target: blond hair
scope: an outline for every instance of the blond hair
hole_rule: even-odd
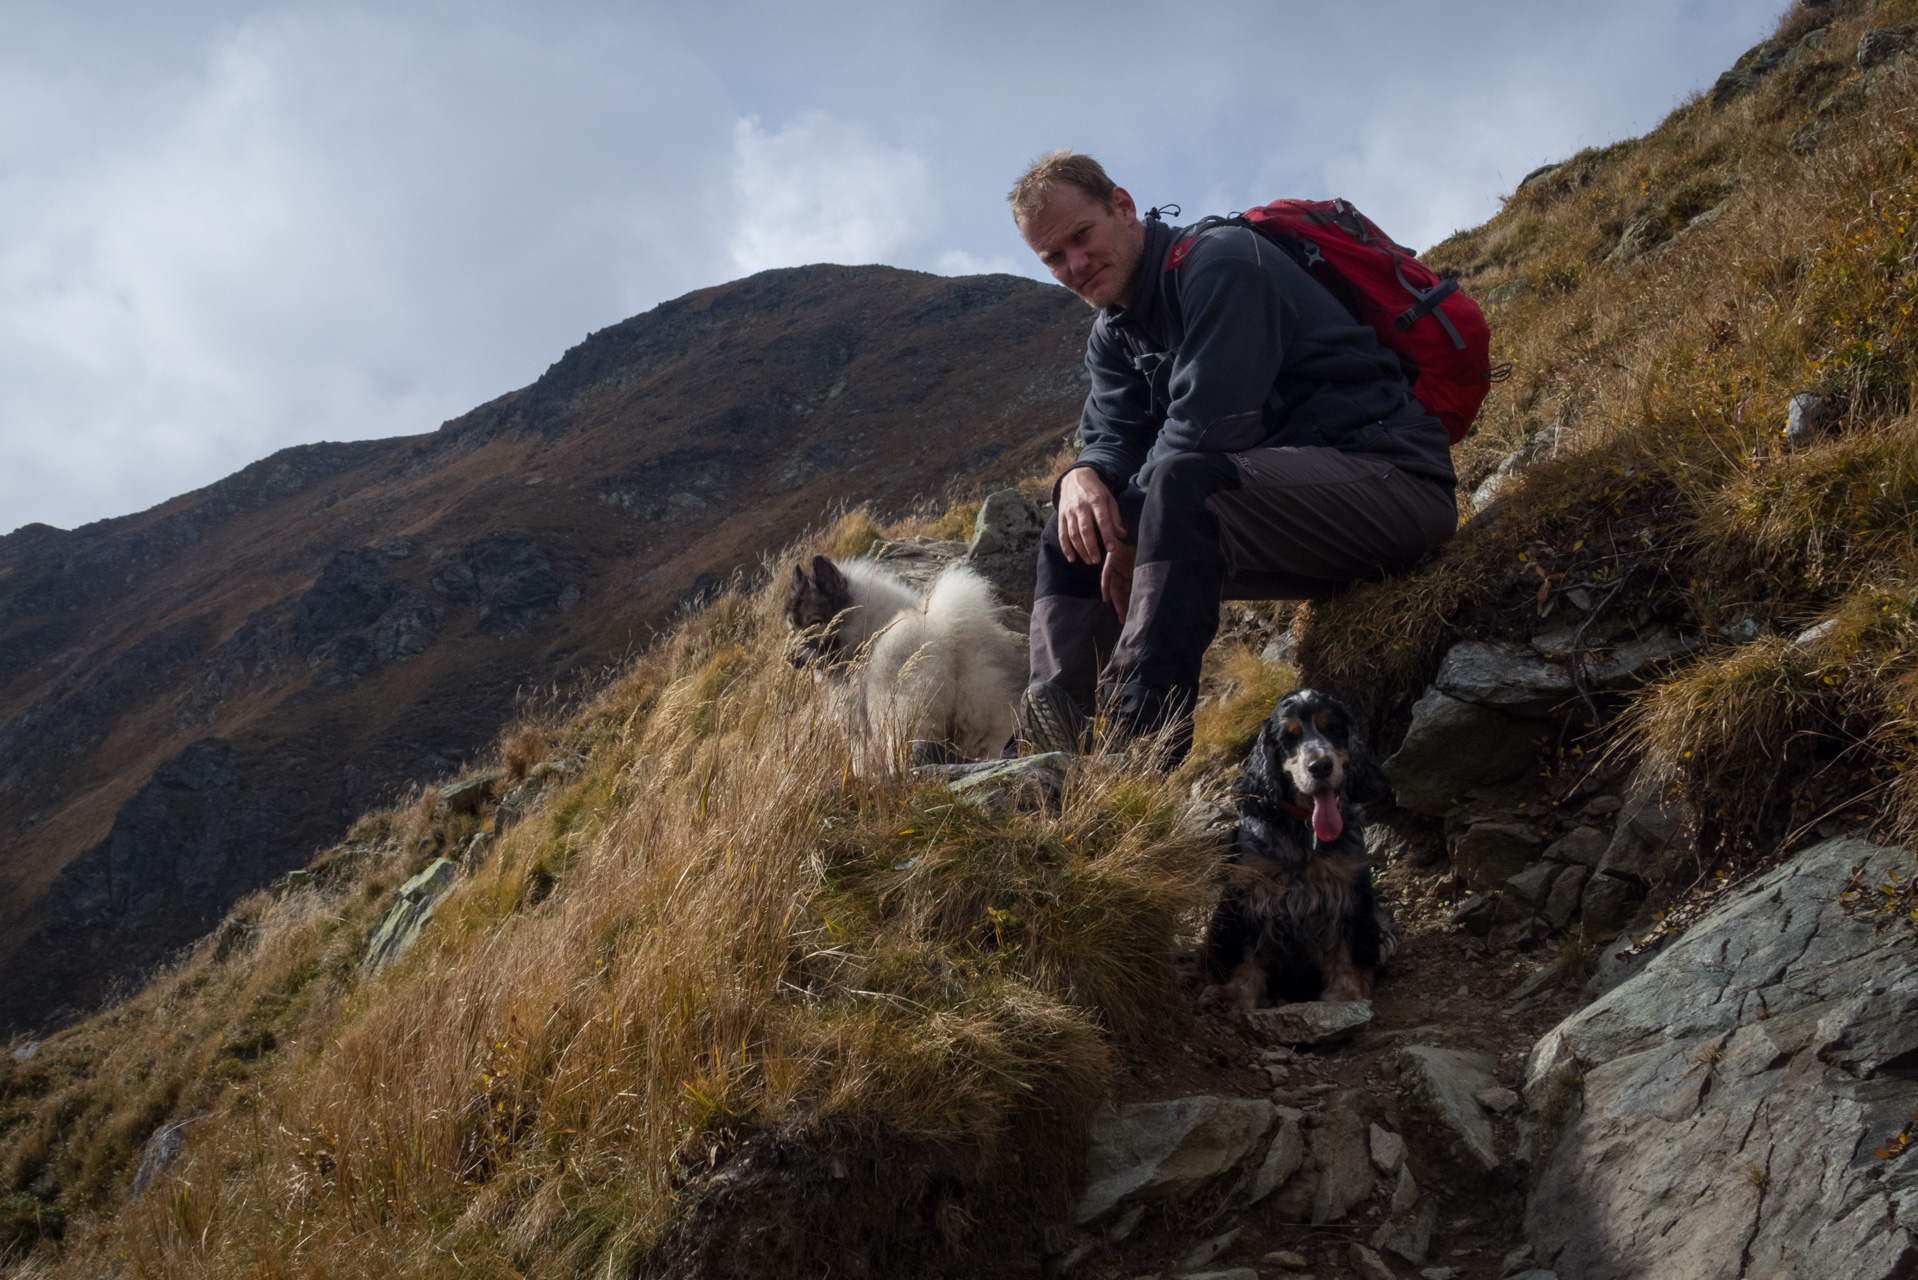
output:
[[[1055,187],[1064,185],[1077,189],[1090,198],[1109,208],[1116,186],[1098,161],[1089,156],[1076,154],[1068,148],[1049,152],[1032,163],[1007,195],[1016,221],[1023,222],[1041,209]]]

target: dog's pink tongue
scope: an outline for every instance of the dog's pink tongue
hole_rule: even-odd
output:
[[[1329,789],[1313,793],[1312,825],[1319,840],[1328,843],[1338,839],[1343,829],[1343,821],[1338,802],[1338,793]]]

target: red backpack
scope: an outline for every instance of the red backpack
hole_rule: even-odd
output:
[[[1443,422],[1454,445],[1470,432],[1491,383],[1510,370],[1493,371],[1489,359],[1489,329],[1480,309],[1451,279],[1438,277],[1408,249],[1396,243],[1349,203],[1336,199],[1329,201],[1279,200],[1232,218],[1207,218],[1194,225],[1169,253],[1165,270],[1178,269],[1199,233],[1219,225],[1247,226],[1280,246],[1321,283],[1359,320],[1374,329],[1382,343],[1416,370],[1413,392],[1427,411]]]

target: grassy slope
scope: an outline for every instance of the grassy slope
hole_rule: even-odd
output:
[[[771,1127],[800,1133],[828,1123],[967,1148],[992,1168],[1033,1133],[1082,1126],[1101,1091],[1112,1045],[1148,1034],[1153,1012],[1174,997],[1173,936],[1197,905],[1213,855],[1175,828],[1180,787],[1089,765],[1074,772],[1061,814],[984,815],[906,777],[852,777],[851,746],[810,680],[786,666],[775,595],[728,596],[678,629],[565,725],[515,734],[502,753],[517,773],[533,768],[538,800],[441,907],[426,938],[389,972],[367,980],[355,961],[406,875],[467,844],[479,818],[435,813],[431,800],[363,821],[308,886],[247,900],[224,931],[132,998],[0,1070],[7,1232],[61,1274],[124,1258],[144,1273],[564,1274],[630,1265],[670,1220],[683,1187],[741,1135]],[[146,1135],[161,1118],[191,1117],[189,1153],[167,1183],[115,1215]],[[869,540],[874,527],[858,512],[821,540],[827,547]]]
[[[1918,674],[1911,640],[1918,585],[1918,425],[1913,415],[1918,293],[1918,125],[1910,66],[1890,70],[1869,93],[1853,59],[1861,32],[1918,18],[1918,3],[1894,1],[1788,12],[1775,41],[1787,45],[1829,21],[1829,36],[1723,106],[1701,95],[1642,138],[1583,153],[1515,194],[1496,218],[1437,246],[1426,257],[1493,304],[1494,358],[1513,361],[1515,376],[1493,392],[1477,435],[1455,451],[1464,481],[1475,485],[1505,453],[1558,423],[1558,446],[1502,500],[1496,519],[1471,526],[1421,569],[1314,609],[1304,632],[1306,673],[1390,713],[1420,689],[1455,636],[1511,636],[1563,625],[1568,609],[1544,622],[1538,608],[1576,585],[1643,616],[1703,627],[1714,646],[1626,709],[1624,746],[1698,791],[1721,826],[1769,843],[1842,806],[1904,835],[1918,822],[1918,790],[1907,782]],[[1810,389],[1836,406],[1838,428],[1809,448],[1789,449],[1781,436],[1791,396]],[[1789,141],[1816,120],[1830,128],[1806,155]],[[1837,623],[1813,644],[1793,645],[1792,637],[1824,619]],[[1610,257],[1631,230],[1647,253]]]
[[[731,596],[679,628],[574,718],[517,741],[512,759],[563,761],[529,818],[503,835],[396,969],[365,981],[355,960],[404,876],[465,840],[477,820],[414,807],[365,822],[308,888],[247,900],[224,930],[127,1001],[53,1038],[29,1061],[0,1060],[0,1227],[33,1272],[91,1274],[114,1262],[148,1274],[618,1274],[673,1220],[677,1194],[743,1133],[847,1123],[969,1147],[1001,1172],[1035,1116],[1083,1120],[1114,1051],[1174,995],[1169,942],[1201,896],[1210,858],[1173,825],[1183,787],[1083,768],[1059,817],[982,818],[900,778],[852,779],[849,747],[807,683],[784,667],[771,598]],[[1495,340],[1518,368],[1459,457],[1469,480],[1549,422],[1568,424],[1563,444],[1506,498],[1498,521],[1471,529],[1419,571],[1313,609],[1302,624],[1309,670],[1382,710],[1415,692],[1453,635],[1522,633],[1539,594],[1582,582],[1709,628],[1756,620],[1759,640],[1714,647],[1634,705],[1635,743],[1726,806],[1755,805],[1778,831],[1833,803],[1829,787],[1883,785],[1859,803],[1897,825],[1918,807],[1905,787],[1918,478],[1913,468],[1913,87],[1907,70],[1864,99],[1849,60],[1861,29],[1910,20],[1918,3],[1844,7],[1826,46],[1722,108],[1690,103],[1648,137],[1579,157],[1431,255],[1481,295],[1522,276],[1531,286],[1494,309]],[[1228,656],[1221,676],[1241,694],[1207,710],[1213,757],[1223,757],[1276,691],[1251,663]],[[142,1140],[160,1119],[193,1117],[187,1157],[164,1184],[119,1209]],[[1790,394],[1815,386],[1843,407],[1843,429],[1820,445],[1787,452],[1776,435]],[[1632,224],[1668,250],[1615,269],[1603,260]],[[1785,144],[1834,93],[1829,135],[1805,158]],[[855,550],[875,532],[855,514],[825,541]],[[1786,638],[1824,617],[1839,623],[1810,646]],[[1781,34],[1792,39],[1816,23],[1794,11]],[[1715,221],[1672,234],[1724,200]]]

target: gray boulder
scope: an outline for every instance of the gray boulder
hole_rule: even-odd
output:
[[[951,793],[963,801],[989,812],[999,813],[1018,808],[1034,808],[1057,802],[1063,790],[1069,759],[1064,753],[1053,752],[1015,759],[994,760],[945,765],[925,765],[913,769],[914,776],[944,778]]]
[[[1290,1046],[1336,1042],[1349,1038],[1373,1020],[1374,1010],[1371,1001],[1346,1001],[1342,1002],[1310,1001],[1252,1010],[1244,1016],[1256,1035],[1267,1043]]]
[[[1039,509],[1014,489],[1004,489],[988,495],[979,510],[966,554],[968,560],[1010,552],[1029,552],[1035,547],[1044,529],[1045,520]]]
[[[1562,869],[1560,864],[1542,860],[1507,878],[1506,882],[1512,894],[1535,906],[1543,905]]]
[[[1475,514],[1483,510],[1510,487],[1535,459],[1553,455],[1563,434],[1563,424],[1554,422],[1541,430],[1524,444],[1503,458],[1494,470],[1475,490],[1468,504],[1470,511]],[[1522,295],[1529,290],[1529,281],[1521,277],[1500,285],[1486,295],[1488,305],[1498,305]]]
[[[439,794],[439,804],[450,813],[475,813],[493,796],[496,786],[507,775],[504,769],[492,769],[460,780],[441,788]]]
[[[1529,645],[1504,642],[1464,641],[1453,646],[1443,658],[1432,687],[1459,700],[1525,718],[1552,718],[1568,700],[1577,696],[1567,667],[1542,657]]]
[[[1599,829],[1588,826],[1579,826],[1547,847],[1544,854],[1546,858],[1560,862],[1580,864],[1587,867],[1597,867],[1609,843],[1609,838]]]
[[[1526,1080],[1527,1103],[1560,1126],[1527,1207],[1526,1228],[1540,1262],[1569,1277],[1632,1277],[1647,1280],[1730,1280],[1745,1276],[1890,1280],[1918,1269],[1918,1165],[1873,1155],[1918,1112],[1918,950],[1902,927],[1878,933],[1870,917],[1848,917],[1839,898],[1855,865],[1872,884],[1914,873],[1911,853],[1841,838],[1804,851],[1790,863],[1737,889],[1630,978],[1549,1032],[1532,1050]]]
[[[1804,445],[1821,435],[1829,424],[1832,415],[1830,405],[1823,396],[1808,391],[1793,396],[1788,407],[1787,424],[1783,432],[1787,442],[1793,445]]]
[[[1646,629],[1635,638],[1595,650],[1591,655],[1587,676],[1589,686],[1595,690],[1612,691],[1632,688],[1642,683],[1660,667],[1702,647],[1704,641],[1700,637],[1681,635],[1664,626]]]
[[[986,577],[1007,599],[1028,606],[1032,601],[1036,575],[1037,549],[1046,521],[1046,513],[1011,488],[990,494],[981,506],[963,561]]]
[[[1500,903],[1500,895],[1494,893],[1489,895],[1475,894],[1467,897],[1456,905],[1450,915],[1450,921],[1479,936],[1487,935],[1496,924]]]
[[[928,590],[939,575],[954,562],[966,556],[968,544],[962,541],[929,539],[920,535],[902,539],[875,541],[870,553],[873,558],[883,562],[887,570],[921,591]]]
[[[1351,1209],[1371,1194],[1377,1179],[1371,1162],[1368,1125],[1362,1113],[1366,1103],[1363,1092],[1356,1090],[1346,1090],[1328,1096],[1322,1121],[1308,1133],[1308,1142],[1319,1176],[1310,1222],[1315,1226],[1343,1219]]]
[[[1374,1164],[1385,1176],[1395,1176],[1401,1172],[1406,1153],[1406,1144],[1401,1136],[1374,1123],[1369,1129],[1369,1151]]]
[[[1409,1046],[1401,1050],[1399,1061],[1400,1078],[1411,1098],[1437,1126],[1455,1140],[1466,1154],[1489,1172],[1501,1164],[1489,1118],[1475,1096],[1481,1091],[1497,1087],[1492,1055],[1427,1046]]]
[[[1259,1203],[1282,1185],[1303,1166],[1306,1155],[1305,1142],[1298,1118],[1300,1113],[1281,1109],[1279,1129],[1248,1185],[1246,1203],[1250,1205]]]
[[[1442,662],[1432,687],[1459,700],[1525,718],[1559,721],[1571,713],[1582,714],[1580,699],[1569,662],[1582,662],[1582,675],[1588,691],[1619,691],[1641,684],[1656,668],[1695,650],[1703,641],[1655,626],[1632,638],[1602,645],[1589,641],[1583,653],[1572,653],[1568,637],[1563,652],[1545,647],[1544,640],[1532,643],[1466,641],[1452,647]]]
[[[1298,639],[1289,632],[1281,632],[1271,638],[1261,651],[1260,657],[1263,662],[1290,664],[1296,660],[1298,648]]]
[[[1432,688],[1413,707],[1412,721],[1401,747],[1383,764],[1400,806],[1428,816],[1444,816],[1465,793],[1475,788],[1506,781],[1535,770],[1553,731],[1550,726],[1461,700]]]
[[[1370,1238],[1372,1249],[1393,1252],[1415,1266],[1426,1261],[1438,1214],[1437,1197],[1420,1194],[1415,1180],[1409,1168],[1403,1167],[1398,1170],[1397,1183],[1388,1207],[1388,1215]]]
[[[1372,1250],[1356,1242],[1351,1242],[1347,1247],[1348,1261],[1351,1269],[1363,1280],[1396,1280],[1393,1270]]]
[[[1689,873],[1697,870],[1696,815],[1688,801],[1642,774],[1631,781],[1611,840],[1597,867],[1600,873],[1618,878],[1632,879],[1651,886],[1662,882],[1675,871]]]
[[[1588,868],[1575,864],[1565,868],[1553,883],[1540,912],[1543,919],[1555,930],[1564,930],[1578,910],[1586,882],[1591,873]]]
[[[1869,29],[1861,38],[1855,54],[1856,64],[1862,69],[1871,69],[1907,51],[1912,43],[1912,33],[1908,27]]]
[[[1623,927],[1644,895],[1643,889],[1634,883],[1598,873],[1592,876],[1583,889],[1580,901],[1580,917],[1588,937],[1615,932]]]
[[[167,1173],[178,1161],[184,1150],[184,1131],[187,1126],[204,1117],[196,1116],[182,1120],[163,1124],[154,1130],[144,1145],[141,1162],[137,1169],[128,1193],[128,1200],[134,1199]]]
[[[391,909],[368,945],[361,963],[363,972],[369,975],[376,973],[399,958],[418,938],[431,920],[438,902],[450,891],[459,876],[454,862],[438,857],[402,886]]]
[[[1452,853],[1454,870],[1471,888],[1482,891],[1499,887],[1537,858],[1543,842],[1540,836],[1523,824],[1502,822],[1478,822],[1468,828],[1455,844]]]
[[[1074,1215],[1075,1224],[1089,1223],[1128,1199],[1181,1199],[1238,1164],[1270,1128],[1279,1110],[1266,1099],[1245,1099],[1198,1095],[1162,1102],[1103,1107],[1092,1123],[1085,1187]]]

